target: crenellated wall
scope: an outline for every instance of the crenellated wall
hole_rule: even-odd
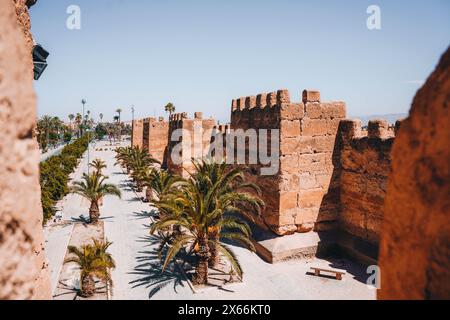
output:
[[[366,132],[362,131],[360,120],[343,120],[340,124],[340,175],[339,179],[340,191],[340,204],[339,227],[341,232],[339,240],[341,246],[349,253],[367,264],[372,264],[378,259],[378,249],[381,227],[384,215],[384,203],[386,195],[388,178],[391,172],[391,151],[395,138],[395,133],[390,129],[387,121],[383,120],[370,121]],[[400,122],[397,122],[397,130],[400,126]]]
[[[165,162],[169,170],[184,177],[188,177],[188,172],[192,172],[193,169],[192,158],[200,158],[205,156],[208,152],[212,133],[217,122],[213,119],[203,119],[203,116],[201,112],[195,112],[194,119],[189,119],[187,113],[180,113],[171,115],[169,121],[169,127],[168,136],[169,142],[167,150]],[[180,158],[180,162],[176,164],[172,156],[172,152],[178,153]],[[173,150],[178,146],[181,146],[178,152]],[[172,135],[178,133],[177,137]]]
[[[250,166],[253,174],[248,177],[261,187],[266,206],[263,216],[264,223],[278,235],[283,235],[298,232],[307,232],[316,229],[324,230],[334,226],[338,215],[339,207],[337,202],[338,196],[338,173],[334,168],[339,165],[334,155],[336,137],[340,120],[346,118],[345,102],[321,102],[319,92],[305,90],[302,95],[302,102],[291,102],[290,95],[287,90],[279,90],[275,92],[267,93],[232,100],[231,129],[269,129],[269,138],[271,130],[279,130],[278,140],[279,148],[279,171],[273,176],[263,176],[259,174],[262,166],[260,163]],[[248,152],[248,144],[245,151]]]
[[[144,121],[145,120],[142,119],[138,120],[133,120],[132,123],[132,132],[131,141],[132,147],[136,147],[143,148],[143,131]]]
[[[167,152],[168,144],[169,122],[165,121],[163,117],[158,118],[160,119],[152,118],[147,118],[143,120],[143,132],[142,147],[148,151],[152,157],[159,161],[163,165],[165,161],[165,156]]]

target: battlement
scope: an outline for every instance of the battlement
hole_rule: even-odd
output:
[[[343,142],[349,142],[353,140],[365,138],[372,139],[379,139],[384,140],[394,138],[398,132],[400,128],[402,120],[397,121],[394,127],[389,126],[388,121],[383,119],[370,120],[367,127],[367,130],[363,130],[361,120],[357,119],[345,119],[340,121],[339,132]]]

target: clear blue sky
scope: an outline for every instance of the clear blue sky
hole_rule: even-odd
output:
[[[300,100],[300,91],[305,88],[319,89],[322,93],[322,100],[343,100],[347,102],[349,116],[407,112],[416,91],[434,68],[440,56],[450,44],[450,0],[403,1],[359,0],[298,1],[230,0],[178,0],[160,1],[138,0],[40,0],[31,10],[32,30],[36,41],[50,51],[49,66],[40,80],[34,84],[38,95],[39,115],[54,114],[66,120],[69,113],[81,112],[81,98],[87,98],[88,108],[96,115],[101,112],[105,114],[104,120],[111,120],[117,107],[124,109],[123,120],[131,119],[130,105],[135,104],[136,117],[164,115],[163,106],[171,100],[181,112],[203,111],[205,116],[213,116],[222,121],[229,120],[231,98],[286,88],[290,90],[292,100]],[[381,7],[382,30],[372,32],[366,28],[367,6],[377,4]],[[66,29],[67,7],[73,3],[81,7],[81,30]]]

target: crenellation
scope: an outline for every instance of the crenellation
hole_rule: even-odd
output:
[[[388,137],[389,135],[389,125],[388,121],[379,119],[375,120],[373,120],[369,121],[368,126],[368,137],[371,138],[376,139],[374,138],[379,138],[383,139]]]
[[[266,105],[271,108],[277,105],[277,92],[270,92],[272,93],[268,93],[266,99]]]
[[[351,140],[362,136],[362,125],[361,120],[357,119],[343,119],[345,120],[341,120],[339,130],[342,138],[344,142],[346,142],[351,141]]]
[[[291,103],[289,91],[285,89],[281,89],[277,91],[277,104],[280,105],[285,104],[289,104]]]
[[[317,102],[320,103],[321,101],[321,99],[320,92],[315,90],[304,90],[302,94],[303,103],[313,102]]]
[[[256,107],[256,97],[254,96],[250,96],[246,98],[245,103],[245,108],[250,109],[252,109]]]
[[[258,94],[256,98],[256,105],[257,107],[262,109],[266,107],[267,103],[267,94],[265,93],[260,93],[262,94]]]

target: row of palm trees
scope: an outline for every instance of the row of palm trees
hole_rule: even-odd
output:
[[[111,255],[107,251],[112,243],[107,241],[104,242],[94,239],[92,244],[84,245],[79,248],[74,246],[68,246],[68,253],[71,255],[65,261],[65,263],[76,263],[80,270],[80,296],[87,298],[93,296],[96,291],[96,286],[94,277],[102,281],[107,285],[111,286],[113,285],[109,270],[115,268],[115,262]],[[74,183],[70,190],[73,193],[78,194],[90,201],[89,218],[89,223],[95,224],[99,221],[100,213],[100,204],[104,196],[111,195],[121,197],[121,192],[115,185],[106,183],[107,178],[103,173],[107,166],[105,162],[100,159],[96,159],[88,165],[94,169],[91,175],[83,174],[82,181],[78,181]]]
[[[165,170],[161,169],[157,161],[151,157],[147,151],[136,147],[123,147],[116,149],[118,162],[132,178],[137,191],[142,191],[146,187],[146,200],[158,210],[158,216],[150,229],[150,233],[160,235],[161,245],[159,250],[164,271],[170,263],[181,257],[185,257],[183,264],[192,257],[194,262],[193,284],[204,285],[208,284],[208,269],[217,266],[221,258],[227,259],[231,264],[232,272],[242,279],[243,273],[241,266],[234,252],[225,242],[230,241],[238,241],[250,250],[255,251],[251,238],[251,231],[249,225],[241,217],[255,218],[259,215],[264,204],[260,197],[260,189],[256,184],[245,182],[244,169],[237,167],[231,167],[225,164],[207,161],[193,161],[195,171],[186,179],[175,175]],[[164,248],[165,257],[161,257]]]
[[[51,145],[55,146],[61,141],[62,135],[70,132],[70,129],[66,126],[64,124],[58,117],[44,116],[42,118],[38,119],[36,129],[37,140],[40,147],[44,152],[47,151],[48,147]]]

